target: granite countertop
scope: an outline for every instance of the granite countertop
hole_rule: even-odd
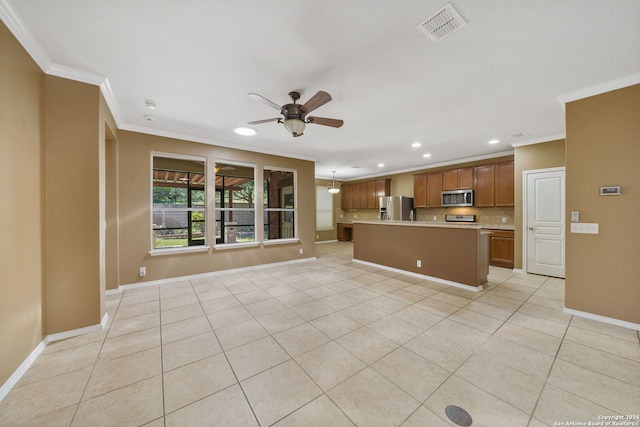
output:
[[[513,225],[482,225],[483,230],[484,229],[499,230],[513,231],[515,230],[515,226]]]
[[[462,223],[440,222],[414,221],[390,220],[354,220],[353,223],[374,224],[380,225],[395,226],[399,225],[406,226],[426,227],[445,228],[470,229],[483,229],[482,225],[475,223]]]
[[[337,221],[338,224],[368,223],[372,223],[384,225],[405,225],[410,226],[433,227],[465,228],[475,229],[496,230],[515,231],[515,225],[491,225],[476,223],[454,222],[423,221],[389,220],[388,221],[376,220],[354,219],[353,221]]]

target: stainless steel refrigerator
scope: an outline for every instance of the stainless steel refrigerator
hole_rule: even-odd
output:
[[[379,198],[379,220],[413,220],[413,198],[404,196],[387,196]]]

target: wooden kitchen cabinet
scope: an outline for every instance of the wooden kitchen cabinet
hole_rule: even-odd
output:
[[[473,168],[462,168],[460,169],[448,170],[442,172],[443,181],[442,188],[443,191],[463,189],[473,189],[473,172],[474,172]]]
[[[508,230],[491,230],[490,243],[490,255],[489,264],[493,266],[503,267],[512,269],[514,266],[514,231]]]
[[[376,181],[370,181],[366,183],[367,187],[366,196],[366,209],[374,209],[378,207],[378,202],[376,186]]]
[[[495,206],[500,207],[514,206],[514,164],[512,161],[507,163],[500,163],[496,164],[495,179]]]
[[[367,208],[367,182],[363,182],[355,184],[354,197],[354,208],[358,209],[362,209]]]
[[[390,196],[390,179],[382,179],[351,184],[343,185],[341,189],[341,209],[378,209],[378,198],[382,196]]]
[[[485,165],[474,167],[474,207],[491,207],[495,206],[495,165]]]
[[[441,194],[443,190],[443,172],[434,172],[427,175],[427,207],[441,207]]]
[[[341,209],[353,209],[353,185],[349,184],[341,185]]]
[[[381,179],[375,181],[376,185],[376,195],[375,204],[374,208],[379,208],[378,203],[379,205],[379,197],[391,196],[391,189],[390,191],[391,183],[391,179]]]
[[[350,241],[352,240],[352,236],[353,224],[349,223],[338,223],[337,226],[337,240],[340,241]]]
[[[427,208],[427,173],[420,174],[413,175],[413,188],[414,208]]]

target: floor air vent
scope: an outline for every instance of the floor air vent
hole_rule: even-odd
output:
[[[454,8],[450,3],[448,3],[440,9],[434,14],[416,26],[417,28],[424,33],[435,43],[458,30],[462,27],[467,24],[466,22]]]

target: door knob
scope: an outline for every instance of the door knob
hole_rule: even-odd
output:
[[[528,229],[531,231],[533,231],[535,228],[532,226],[531,225]]]

